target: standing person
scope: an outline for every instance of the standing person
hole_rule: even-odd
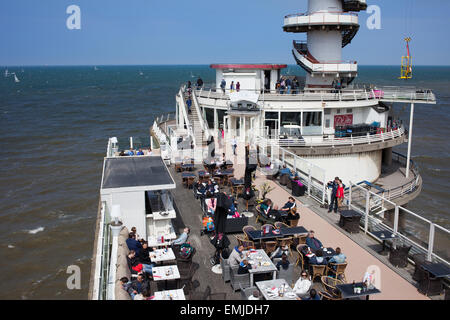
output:
[[[235,135],[231,141],[231,143],[233,151],[233,155],[237,156],[235,155],[237,155],[236,153],[237,143]]]
[[[236,85],[236,91],[239,92],[240,90],[240,82],[237,82]]]
[[[344,198],[344,190],[345,186],[343,184],[341,179],[339,179],[339,183],[338,188],[336,194],[337,199],[338,203],[338,210],[342,206]]]
[[[286,81],[287,92],[285,93],[290,94],[291,90],[291,80],[288,78]]]
[[[280,86],[280,94],[283,94],[284,92],[285,87],[286,89],[286,83],[284,79],[282,79]]]
[[[188,107],[188,114],[191,114],[191,111],[192,101],[190,97],[186,100],[186,103]]]
[[[203,85],[203,80],[199,77],[197,81],[197,90],[199,90]]]
[[[331,190],[331,199],[329,208],[328,212],[330,213],[333,209],[335,213],[337,213],[338,205],[336,194],[337,194],[337,190],[339,186],[339,177],[335,177],[334,181],[332,181],[328,182],[328,188],[332,189]]]
[[[233,92],[235,87],[234,82],[233,80],[230,85],[230,92],[232,93]]]
[[[192,88],[191,87],[191,81],[188,81],[187,86],[188,89]]]
[[[226,82],[223,78],[220,85],[220,86],[224,94],[225,94]]]

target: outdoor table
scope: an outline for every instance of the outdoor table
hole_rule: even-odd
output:
[[[298,227],[275,229],[274,229],[270,232],[266,234],[262,234],[262,230],[257,230],[249,231],[248,234],[252,239],[253,240],[260,240],[277,238],[281,238],[295,235],[300,234],[306,234],[309,232],[302,226],[298,226]]]
[[[176,260],[176,258],[172,248],[167,248],[167,253],[165,249],[159,249],[155,250],[152,252],[150,252],[150,260],[155,263]]]
[[[176,290],[158,291],[154,293],[154,300],[186,300],[186,298],[183,290],[182,289],[178,289]]]
[[[360,293],[354,292],[354,288],[352,283],[340,284],[336,285],[336,287],[341,293],[342,298],[344,299],[357,298],[361,297],[366,296],[366,300],[369,300],[369,296],[373,294],[377,294],[382,292],[376,288],[370,289],[368,287],[366,291],[364,291],[363,282],[358,282],[360,283],[355,283],[355,287],[357,288],[361,288],[361,292]]]
[[[444,278],[450,275],[450,268],[446,265],[442,263],[433,263],[426,260],[421,266],[425,271],[432,275],[436,279],[429,279],[433,277],[423,277],[420,281],[420,287],[427,288],[425,295],[437,295],[441,293],[443,288],[443,278]]]
[[[260,281],[255,283],[257,287],[263,296],[267,300],[297,300],[297,296],[298,297],[291,287],[288,284],[285,279],[273,279],[275,280]],[[284,286],[284,292],[283,296],[279,296],[280,287]]]
[[[188,163],[183,163],[181,166],[182,170],[191,171],[192,171],[193,167],[194,169],[194,164]]]
[[[334,257],[332,256],[336,255],[336,253],[334,249],[330,247],[326,248],[324,247],[322,250],[322,255],[323,257],[328,259]]]
[[[167,281],[170,280],[175,280],[180,278],[180,274],[177,265],[168,265],[170,266],[165,266],[153,267],[152,270],[153,280],[156,281],[160,281],[164,280],[165,282],[164,287],[167,288]]]
[[[446,265],[442,263],[433,263],[426,261],[422,264],[423,269],[424,269],[430,273],[435,277],[439,278],[443,278],[449,276],[450,274],[450,268]]]
[[[360,220],[362,216],[361,214],[354,210],[344,210],[340,212],[340,220],[339,225],[348,232],[353,233],[359,233],[359,228]]]
[[[176,239],[177,237],[174,231],[170,233],[167,233],[163,235],[164,239],[164,243],[163,241],[162,243],[160,237],[150,236],[147,238],[149,247],[161,247],[170,246],[172,240]]]
[[[273,279],[276,279],[277,269],[265,251],[261,249],[256,250],[252,250],[246,251],[242,251],[245,257],[247,252],[251,252],[248,258],[247,258],[253,269],[249,269],[250,277],[250,286],[253,286],[253,278],[254,274],[267,273],[273,272]]]
[[[373,231],[372,233],[374,236],[382,241],[382,250],[378,252],[379,254],[384,255],[388,255],[389,251],[387,250],[386,249],[385,241],[388,240],[393,239],[398,237],[394,234],[394,233],[387,230],[385,231]]]
[[[230,180],[232,184],[232,185],[236,186],[240,185],[244,185],[244,179],[232,179]]]
[[[280,229],[283,236],[287,236],[302,235],[308,234],[308,230],[302,226],[298,226],[296,227],[286,228],[282,228]]]

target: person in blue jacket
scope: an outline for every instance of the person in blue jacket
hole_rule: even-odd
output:
[[[135,239],[135,235],[132,231],[131,233],[130,231],[128,239],[127,238],[126,243],[130,251],[133,250],[136,252],[136,256],[139,256],[142,246],[140,242]]]
[[[308,237],[306,239],[306,245],[314,252],[324,247],[321,242],[321,241],[316,238],[315,238],[313,229],[308,233]]]
[[[339,187],[339,181],[340,181],[339,177],[335,177],[335,180],[333,181],[328,182],[328,188],[331,188],[331,199],[328,212],[330,213],[334,208],[334,212],[337,213],[338,208],[338,204],[337,191]]]

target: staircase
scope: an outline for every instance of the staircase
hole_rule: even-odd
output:
[[[350,44],[353,39],[356,35],[359,30],[359,26],[355,27],[351,28],[353,29],[347,29],[349,30],[342,31],[342,48],[343,48],[349,44]]]
[[[189,122],[192,127],[193,132],[195,141],[196,141],[197,146],[205,146],[207,145],[207,141],[204,137],[204,132],[201,125],[199,118],[199,116],[203,116],[197,113],[197,110],[194,105],[194,97],[191,97],[192,104],[191,107],[191,112],[190,114],[188,113],[188,118]],[[183,98],[187,109],[187,104],[188,96],[186,92],[183,92]],[[189,109],[185,110],[188,112]],[[193,92],[192,95],[194,94]]]

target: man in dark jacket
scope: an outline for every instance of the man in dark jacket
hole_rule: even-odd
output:
[[[131,232],[129,233],[129,237],[126,241],[127,247],[128,245],[129,250],[133,250],[136,252],[136,256],[139,256],[142,249],[142,246],[140,242],[135,239],[135,234]]]
[[[150,284],[148,280],[146,280],[143,274],[139,274],[136,280],[132,281],[131,285],[131,289],[132,289],[134,294],[138,294],[142,293],[143,290],[150,290]]]
[[[336,195],[338,187],[339,187],[339,177],[335,177],[335,180],[333,181],[328,182],[328,188],[331,188],[331,199],[329,208],[328,212],[330,213],[333,209],[334,206],[334,212],[337,213],[338,205],[338,200]]]

